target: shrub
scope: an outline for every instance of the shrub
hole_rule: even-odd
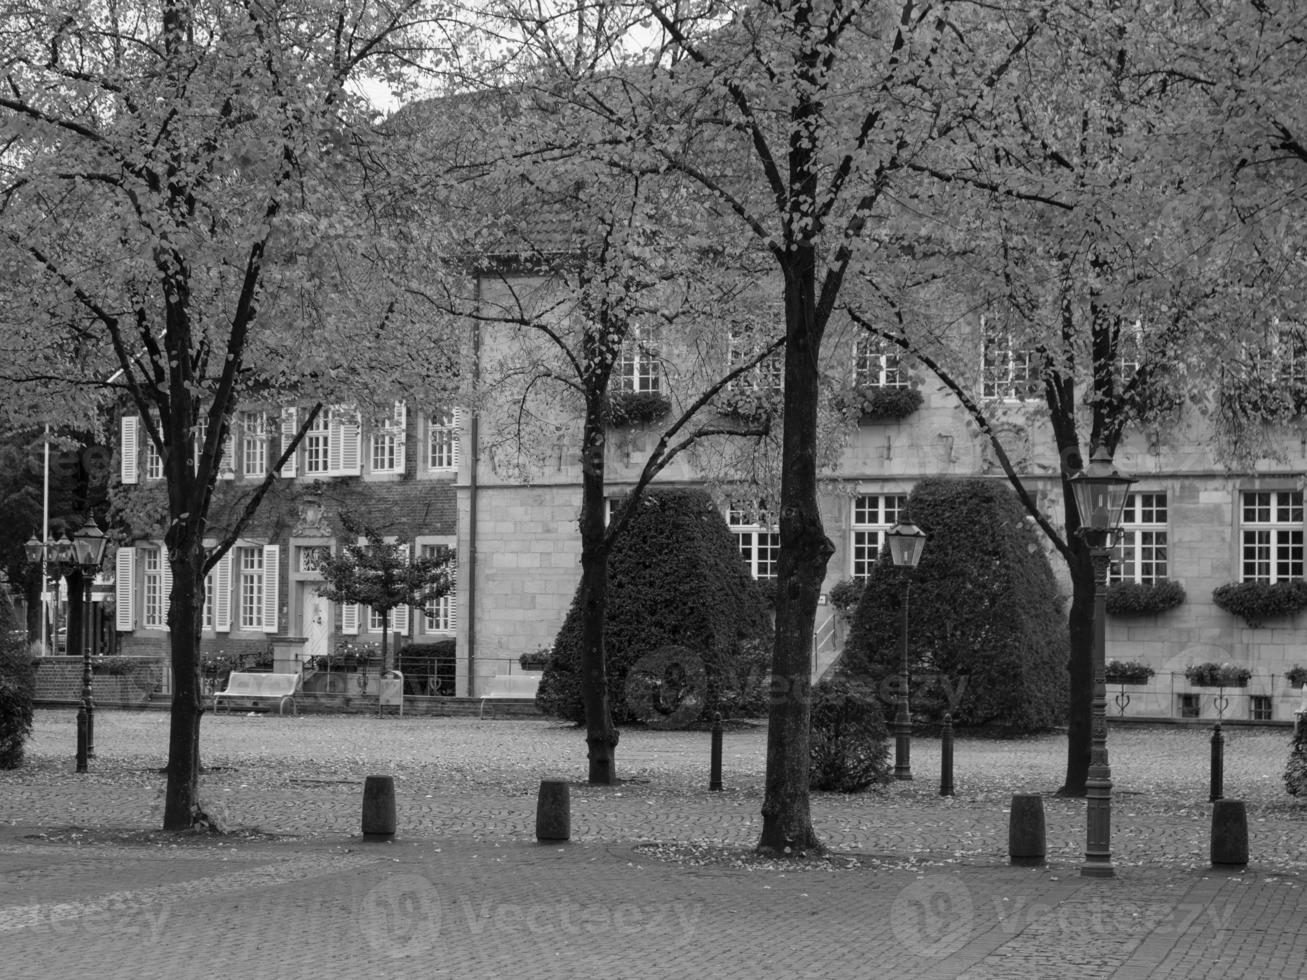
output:
[[[883,386],[874,385],[847,389],[832,396],[832,408],[847,416],[856,416],[861,422],[868,423],[901,420],[919,409],[924,399],[919,389],[908,386]]]
[[[1190,665],[1185,668],[1185,676],[1193,684],[1199,686],[1226,687],[1245,686],[1251,676],[1251,670],[1245,666],[1207,662],[1195,665]]]
[[[847,616],[852,614],[857,605],[863,590],[863,583],[856,579],[845,579],[832,586],[828,593],[828,598],[830,602],[840,614]]]
[[[1137,682],[1145,682],[1155,674],[1154,668],[1139,661],[1108,660],[1105,665],[1105,680],[1110,683]]]
[[[1284,776],[1287,793],[1296,797],[1307,793],[1307,723],[1300,722],[1295,728],[1291,743],[1291,749]]]
[[[665,395],[655,392],[628,392],[613,392],[607,398],[605,419],[608,425],[617,428],[650,424],[664,419],[671,412],[671,402]]]
[[[1244,619],[1249,627],[1257,628],[1268,618],[1293,614],[1307,607],[1307,584],[1299,579],[1275,583],[1253,582],[1230,583],[1216,588],[1212,594],[1214,603],[1219,607]]]
[[[955,724],[992,726],[1022,733],[1045,730],[1064,722],[1067,703],[1068,632],[1052,569],[1013,492],[1002,482],[977,478],[938,478],[919,481],[909,497],[911,518],[931,535],[910,587],[909,659],[913,676],[942,674],[950,683],[930,685],[912,700],[914,717],[936,724],[951,707]],[[837,671],[876,687],[899,672],[901,656],[900,573],[883,553],[866,582]]]
[[[0,769],[12,769],[20,767],[24,760],[24,744],[32,729],[34,713],[33,708],[35,693],[35,661],[28,650],[24,635],[17,628],[17,623],[9,599],[0,592]]]
[[[403,674],[406,693],[425,696],[446,693],[441,691],[441,665],[445,667],[446,674],[455,669],[456,641],[453,637],[429,643],[407,643],[396,651],[396,668]]]
[[[656,487],[646,491],[635,505],[637,509],[610,554],[606,636],[608,692],[614,722],[657,721],[628,706],[628,675],[637,664],[643,665],[631,682],[642,703],[657,705],[660,715],[673,714],[687,723],[704,720],[718,710],[726,717],[762,707],[767,679],[765,653],[770,649],[772,632],[767,612],[723,517],[703,490]],[[554,656],[545,670],[535,702],[545,713],[580,723],[584,718],[580,684],[582,614],[579,589],[554,644]],[[679,657],[702,663],[703,691],[684,686],[677,672],[696,665],[675,663],[669,647],[689,652]]]
[[[891,769],[888,758],[887,731],[881,706],[874,690],[857,681],[837,677],[826,679],[815,685],[812,691],[810,785],[811,789],[849,793],[860,792],[874,784],[888,781]]]
[[[1167,580],[1149,584],[1121,582],[1109,586],[1106,595],[1106,612],[1116,615],[1156,615],[1181,605],[1186,599],[1185,590],[1180,583]]]

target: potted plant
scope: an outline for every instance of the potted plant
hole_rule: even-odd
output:
[[[1140,661],[1109,659],[1105,665],[1105,678],[1108,683],[1127,684],[1145,684],[1156,673],[1152,667]]]
[[[1307,584],[1299,579],[1274,583],[1258,582],[1229,583],[1212,590],[1213,601],[1219,607],[1244,619],[1249,627],[1258,628],[1269,618],[1291,615],[1307,607]]]
[[[1106,595],[1106,612],[1120,616],[1138,616],[1157,615],[1183,604],[1186,598],[1185,590],[1180,583],[1167,580],[1151,583],[1118,582],[1109,586]]]
[[[1295,665],[1288,670],[1285,674],[1286,678],[1294,688],[1301,688],[1307,680],[1307,667],[1300,665]]]
[[[519,664],[524,671],[543,671],[548,665],[553,655],[551,647],[543,647],[519,656]]]
[[[1185,676],[1192,685],[1209,687],[1241,687],[1246,686],[1251,676],[1251,670],[1245,666],[1226,663],[1205,662],[1197,665],[1190,665],[1185,668]]]

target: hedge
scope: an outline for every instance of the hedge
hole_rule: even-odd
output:
[[[1051,566],[1015,495],[1005,483],[979,478],[934,478],[920,481],[909,496],[910,518],[930,535],[910,586],[909,657],[914,680],[912,702],[913,719],[937,724],[951,707],[955,724],[990,727],[1015,732],[1040,732],[1064,723],[1067,708],[1069,639],[1066,620]],[[890,689],[901,665],[900,571],[892,566],[887,548],[874,566],[855,612],[838,669],[842,675],[864,679],[878,689]]]
[[[8,597],[0,590],[0,769],[14,769],[23,765],[25,741],[32,731],[34,713],[33,705],[35,694],[35,664]]]
[[[606,637],[608,693],[614,721],[619,724],[671,717],[688,724],[709,719],[718,710],[726,717],[763,714],[772,637],[769,614],[724,519],[706,492],[697,489],[656,488],[645,491],[636,505],[637,510],[610,552]],[[584,718],[580,686],[582,617],[579,588],[557,638],[537,694],[537,704],[545,713],[580,723]],[[695,662],[702,664],[703,682],[695,681]],[[634,692],[639,703],[628,705],[628,693]],[[637,663],[644,669],[628,678]],[[647,716],[650,703],[659,717]]]

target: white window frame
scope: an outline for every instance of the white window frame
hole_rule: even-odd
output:
[[[773,351],[751,369],[731,381],[727,387],[731,390],[782,393],[784,386],[784,364],[781,349]],[[758,354],[759,348],[757,337],[753,333],[745,334],[730,332],[728,340],[728,369],[732,371]]]
[[[300,448],[303,458],[305,475],[322,477],[356,476],[362,473],[362,457],[361,426],[357,410],[348,405],[333,405],[322,409],[306,433]]]
[[[456,631],[456,589],[457,565],[455,561],[450,591],[439,599],[429,602],[422,607],[422,615],[418,617],[422,634],[453,635]],[[419,542],[418,547],[420,556],[424,558],[434,557],[455,547],[452,540],[448,543]]]
[[[242,412],[241,417],[241,464],[242,472],[245,477],[262,477],[266,475],[269,463],[268,456],[268,416],[266,412]]]
[[[375,474],[387,474],[403,473],[405,469],[406,407],[404,402],[400,401],[395,404],[389,417],[378,421],[373,427],[369,439],[369,451],[370,471]]]
[[[727,523],[736,539],[738,549],[754,580],[773,580],[777,577],[780,548],[779,530],[764,507],[750,507],[735,501],[727,509]]]
[[[659,333],[655,327],[632,327],[620,348],[615,371],[615,391],[626,393],[660,393],[662,388],[662,368],[660,352]]]
[[[1304,578],[1304,527],[1303,490],[1242,490],[1239,501],[1239,557],[1240,581],[1273,583]]]
[[[1122,531],[1114,551],[1109,577],[1110,582],[1126,582],[1151,585],[1169,578],[1168,499],[1165,491],[1133,491],[1127,495],[1122,514]]]
[[[165,582],[169,576],[165,552],[162,547],[142,547],[141,552],[141,599],[142,605],[141,624],[144,629],[166,630],[168,626],[167,621],[167,611],[169,591]]]
[[[885,543],[885,534],[900,518],[907,508],[908,497],[906,493],[883,493],[858,494],[850,502],[849,573],[851,577],[864,580],[870,576]]]
[[[427,468],[433,472],[449,472],[458,470],[460,458],[460,447],[459,428],[461,420],[461,412],[457,408],[443,412],[433,412],[428,418],[428,436],[426,442]]]
[[[890,348],[889,343],[882,338],[864,333],[855,338],[853,352],[853,382],[856,387],[908,387],[909,380],[900,355]]]
[[[263,547],[255,545],[241,545],[236,548],[236,590],[234,598],[237,615],[237,629],[244,631],[262,632],[265,627],[264,617],[265,567]]]
[[[147,430],[143,432],[142,446],[144,459],[143,464],[143,478],[148,481],[158,481],[163,479],[163,460]]]
[[[1017,347],[1012,331],[993,322],[988,317],[981,317],[982,346],[981,385],[981,397],[1008,401],[1023,401],[1037,396],[1040,390],[1040,367],[1038,363],[1039,354],[1035,349]]]
[[[323,408],[306,431],[302,440],[300,450],[303,456],[303,467],[305,475],[325,476],[330,474],[330,457],[331,429],[328,409]]]

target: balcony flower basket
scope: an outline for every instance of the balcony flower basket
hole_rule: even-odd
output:
[[[659,422],[668,416],[671,410],[671,403],[667,396],[657,392],[637,392],[624,391],[611,393],[608,397],[605,407],[605,418],[608,425],[613,428],[630,428]]]
[[[1105,665],[1105,679],[1107,683],[1118,684],[1146,684],[1155,673],[1152,667],[1139,661],[1125,661],[1112,659],[1107,661]]]
[[[1207,662],[1186,667],[1185,672],[1186,679],[1195,686],[1210,687],[1245,687],[1251,677],[1251,670],[1247,667],[1227,663],[1221,664]]]
[[[1257,628],[1263,625],[1267,619],[1292,615],[1307,607],[1307,583],[1299,579],[1275,583],[1255,582],[1230,583],[1216,588],[1212,594],[1214,603],[1226,611],[1243,618],[1249,627]]]
[[[523,671],[542,671],[547,668],[553,656],[552,649],[548,647],[543,647],[519,656],[519,665]]]
[[[763,389],[747,388],[729,389],[718,395],[716,402],[717,411],[724,416],[743,422],[756,425],[767,425],[779,409],[780,392]]]
[[[1106,596],[1106,611],[1116,616],[1145,616],[1158,615],[1177,607],[1186,601],[1186,593],[1181,583],[1163,580],[1153,583],[1120,582],[1109,585]]]
[[[836,393],[832,398],[831,404],[835,410],[846,416],[856,416],[861,424],[870,424],[902,420],[920,408],[923,402],[923,397],[919,389],[905,385],[893,386],[867,385],[850,388]]]
[[[1307,667],[1300,665],[1296,665],[1288,670],[1284,675],[1293,688],[1301,688],[1307,680]]]

